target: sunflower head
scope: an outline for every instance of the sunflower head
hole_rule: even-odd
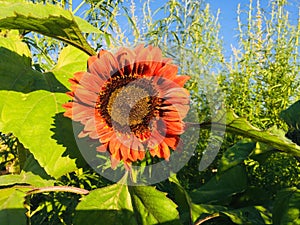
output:
[[[170,59],[163,57],[160,48],[140,45],[133,49],[121,48],[114,54],[107,51],[101,51],[98,55],[89,58],[87,72],[78,72],[70,79],[71,92],[66,93],[73,99],[62,106],[66,109],[64,115],[84,125],[79,137],[88,137],[99,141],[101,145],[96,150],[100,152],[109,152],[113,169],[122,160],[128,170],[133,162],[145,159],[145,153],[149,152],[152,157],[169,159],[171,151],[179,148],[180,136],[184,131],[185,125],[183,121],[189,111],[189,92],[183,86],[190,77],[177,75],[178,67],[172,63]]]

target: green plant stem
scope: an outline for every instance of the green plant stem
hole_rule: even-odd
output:
[[[224,129],[224,125],[226,128],[226,132],[229,132],[233,134],[240,135],[244,137],[252,138],[253,139],[257,141],[265,143],[275,148],[280,150],[298,157],[300,157],[300,151],[296,149],[292,148],[287,148],[285,144],[279,143],[277,141],[271,140],[268,138],[258,134],[259,133],[263,131],[259,130],[260,129],[254,127],[250,127],[250,130],[248,126],[247,129],[236,126],[232,126],[231,123],[226,124],[218,122],[204,122],[199,124],[197,123],[187,123],[187,128],[190,127],[198,127],[206,129],[210,129],[212,125],[214,125],[214,129],[217,130],[223,131]],[[253,132],[249,132],[254,131],[259,132],[257,133]],[[296,143],[295,146],[297,146]]]
[[[82,195],[86,195],[89,194],[89,191],[87,190],[75,187],[65,186],[54,186],[50,187],[47,187],[35,188],[27,192],[26,194],[29,195],[41,193],[50,192],[68,192]]]

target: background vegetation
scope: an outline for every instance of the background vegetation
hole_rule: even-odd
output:
[[[299,51],[300,21],[291,25],[286,7],[289,2],[282,0],[269,0],[270,8],[261,9],[259,2],[249,1],[248,7],[238,6],[237,13],[238,46],[233,46],[231,59],[225,58],[218,15],[213,14],[205,1],[171,0],[153,12],[150,1],[144,1],[141,14],[137,9],[135,1],[86,0],[75,10],[71,0],[33,0],[29,1],[15,0],[0,0],[0,129],[1,133],[0,164],[0,224],[31,224],[35,225],[64,224],[140,224],[206,224],[260,224],[291,225],[300,224],[300,129],[299,74],[300,68]],[[201,128],[199,142],[192,158],[176,175],[163,182],[150,186],[136,186],[130,187],[110,182],[95,172],[82,158],[74,140],[71,121],[63,117],[61,104],[68,100],[65,94],[69,87],[67,80],[77,71],[85,70],[88,56],[94,54],[102,48],[112,50],[120,46],[134,46],[141,42],[161,47],[166,56],[174,59],[182,74],[189,74],[192,78],[186,86],[191,92],[192,104],[198,111],[200,124],[210,124]],[[210,155],[205,149],[211,137],[211,122],[222,122],[226,127],[225,138],[215,159],[207,169],[199,171],[200,160]],[[219,115],[227,120],[221,120],[215,113]],[[74,16],[80,12],[81,18]]]

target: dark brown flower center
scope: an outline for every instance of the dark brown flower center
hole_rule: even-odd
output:
[[[157,96],[157,92],[152,84],[151,79],[141,78],[137,76],[120,76],[111,78],[102,89],[99,94],[98,100],[96,104],[96,108],[101,116],[106,120],[107,124],[117,130],[117,131],[125,133],[132,132],[138,137],[142,134],[150,130],[150,123],[151,119],[157,116],[160,102]]]

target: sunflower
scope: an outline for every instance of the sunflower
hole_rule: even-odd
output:
[[[189,92],[183,87],[189,76],[177,75],[178,67],[172,63],[172,59],[164,58],[161,51],[158,47],[140,45],[133,49],[121,47],[115,54],[102,50],[98,55],[89,58],[87,72],[77,72],[70,80],[72,91],[67,93],[73,100],[63,105],[66,110],[65,116],[84,125],[79,137],[87,137],[98,140],[101,144],[96,150],[100,152],[109,152],[112,168],[116,167],[122,159],[128,170],[132,163],[145,158],[146,150],[152,157],[156,156],[168,160],[170,156],[170,151],[178,149],[181,143],[180,136],[184,131],[186,125],[183,121],[189,110]]]

